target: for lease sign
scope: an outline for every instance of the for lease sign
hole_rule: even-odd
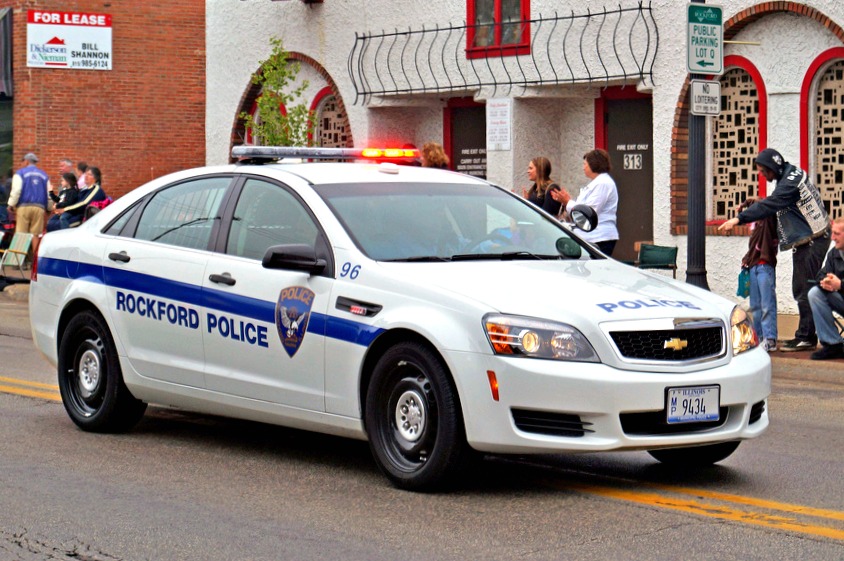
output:
[[[91,70],[112,70],[112,22],[110,14],[84,13],[38,10],[29,10],[27,18],[27,67],[80,69]]]

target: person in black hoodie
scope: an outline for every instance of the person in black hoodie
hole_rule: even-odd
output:
[[[812,280],[821,266],[829,244],[829,220],[818,191],[805,171],[785,161],[778,151],[768,148],[759,153],[755,161],[757,171],[769,182],[777,181],[774,193],[750,206],[720,226],[719,230],[728,231],[738,224],[745,224],[775,215],[777,219],[777,231],[781,251],[792,249],[793,272],[792,277],[792,293],[798,305],[799,320],[794,339],[787,341],[779,348],[783,351],[797,351],[814,349],[817,344],[817,335],[808,298]]]

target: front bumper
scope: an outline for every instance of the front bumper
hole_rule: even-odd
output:
[[[636,450],[699,445],[752,438],[761,434],[768,426],[767,400],[771,385],[770,359],[760,347],[713,368],[686,372],[645,372],[619,369],[603,364],[581,363],[484,355],[473,353],[448,353],[446,359],[451,365],[460,396],[468,442],[476,450],[495,453],[538,453],[584,451]],[[668,425],[664,422],[665,399],[667,387],[720,386],[721,422],[712,424]],[[567,427],[572,420],[577,418],[586,430],[548,434],[515,421],[526,412],[535,412],[552,424],[558,421]],[[499,387],[499,402],[493,399],[487,372],[494,371]]]

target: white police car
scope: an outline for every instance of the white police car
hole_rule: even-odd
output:
[[[743,311],[715,294],[607,259],[568,228],[514,194],[472,177],[439,170],[374,163],[249,163],[181,171],[156,180],[124,196],[78,228],[45,235],[33,271],[29,299],[35,345],[57,368],[62,400],[72,420],[84,430],[105,432],[129,430],[152,403],[366,439],[381,470],[400,488],[429,490],[452,478],[475,451],[518,454],[580,451],[647,450],[660,461],[691,466],[714,463],[728,457],[742,440],[760,435],[768,425],[766,401],[770,391],[770,363]],[[314,155],[310,152],[243,147],[237,156]]]

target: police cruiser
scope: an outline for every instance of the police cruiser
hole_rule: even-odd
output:
[[[354,150],[235,147],[236,164],[180,171],[153,181],[125,195],[75,229],[49,233],[40,244],[30,283],[30,314],[35,345],[56,368],[63,403],[72,421],[88,432],[124,432],[137,423],[150,403],[368,440],[378,467],[398,488],[432,490],[454,479],[477,453],[513,454],[645,450],[659,461],[688,468],[720,461],[767,428],[771,373],[769,355],[760,348],[748,315],[729,301],[704,290],[611,260],[578,237],[577,228],[562,223],[509,191],[468,175],[391,163],[290,161],[364,156]],[[584,230],[594,226],[589,208],[574,213]],[[375,157],[402,158],[413,154],[375,152]]]

